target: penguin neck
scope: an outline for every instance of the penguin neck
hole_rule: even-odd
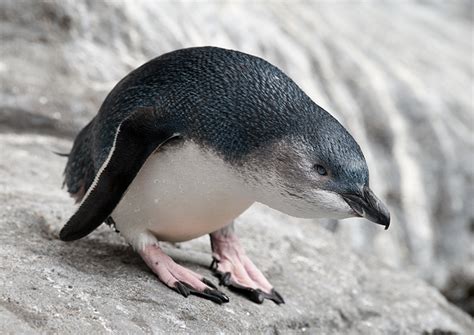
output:
[[[256,174],[257,175],[248,172],[244,174],[245,183],[250,194],[254,202],[260,203],[280,212],[294,217],[303,218],[314,218],[315,214],[312,207],[307,202],[302,200],[302,198],[295,194],[291,197],[288,193],[288,190],[282,185],[280,180],[276,176],[272,177],[269,175],[261,176],[262,171]]]

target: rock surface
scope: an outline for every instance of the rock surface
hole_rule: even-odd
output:
[[[392,265],[412,272],[444,290],[453,299],[465,299],[465,308],[474,313],[474,300],[468,301],[465,297],[474,284],[474,138],[471,131],[474,123],[473,102],[469,89],[473,84],[473,4],[470,0],[419,2],[307,2],[294,4],[233,2],[211,3],[136,1],[30,1],[3,0],[0,5],[0,130],[23,132],[38,132],[71,138],[96,112],[108,92],[129,71],[153,57],[178,48],[202,45],[214,45],[237,49],[264,57],[284,70],[316,101],[341,120],[362,146],[370,168],[372,186],[391,208],[393,220],[390,234],[383,234],[373,225],[330,222],[329,226],[360,251],[377,255]]]
[[[170,290],[158,281],[141,260],[110,228],[104,226],[84,239],[71,243],[60,242],[57,238],[58,230],[73,210],[72,202],[60,188],[64,160],[50,152],[65,150],[71,143],[52,136],[0,134],[0,145],[5,159],[0,162],[0,200],[2,206],[0,224],[0,333],[127,333],[131,334],[150,333],[162,334],[177,333],[260,333],[277,334],[305,332],[312,334],[420,334],[469,333],[474,327],[471,318],[448,303],[436,289],[413,277],[391,269],[372,256],[359,256],[331,233],[310,221],[295,220],[260,206],[253,207],[238,220],[238,230],[248,253],[285,297],[287,303],[279,306],[267,301],[262,305],[254,304],[224,289],[231,299],[230,303],[221,306],[193,297],[185,298]],[[208,267],[211,261],[209,239],[204,237],[175,247],[167,245],[166,250],[181,263],[200,273],[211,277]]]
[[[27,1],[5,0],[0,3],[0,228],[0,279],[0,332],[105,332],[109,329],[125,332],[190,332],[247,331],[286,332],[306,329],[310,333],[414,333],[439,329],[468,333],[473,321],[446,303],[436,291],[403,272],[410,272],[433,283],[467,310],[474,311],[472,296],[474,277],[474,171],[473,104],[469,89],[473,84],[472,44],[473,14],[471,1],[346,3],[308,2],[289,5],[282,3],[186,3],[146,1]],[[355,220],[323,222],[335,235],[321,229],[316,223],[292,219],[258,207],[246,214],[238,227],[250,254],[287,298],[287,306],[253,305],[233,295],[231,304],[220,307],[191,298],[184,300],[158,283],[117,235],[104,228],[82,241],[67,245],[55,239],[56,232],[75,208],[60,188],[64,162],[50,151],[68,152],[73,135],[95,114],[106,94],[127,72],[151,58],[173,49],[206,44],[232,48],[264,57],[284,70],[316,101],[340,119],[362,146],[371,171],[371,185],[391,207],[393,222],[389,231]],[[207,238],[167,248],[179,259],[203,274],[209,260]],[[375,255],[401,272],[393,271],[375,259]],[[361,255],[356,257],[345,245],[350,243]]]

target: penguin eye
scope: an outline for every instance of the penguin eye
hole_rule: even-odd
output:
[[[319,174],[323,176],[327,175],[327,171],[322,165],[316,164],[314,166],[315,169],[318,173]]]

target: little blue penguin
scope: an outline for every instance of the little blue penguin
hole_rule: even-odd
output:
[[[257,303],[269,299],[279,304],[285,301],[245,253],[234,231],[233,221],[256,201],[292,216],[304,218],[332,218],[363,217],[389,228],[390,216],[388,210],[370,189],[368,167],[360,147],[344,127],[326,111],[315,103],[282,71],[261,58],[240,52],[214,47],[197,47],[174,51],[155,58],[131,72],[119,82],[107,96],[98,113],[76,137],[65,170],[65,183],[69,192],[81,204],[60,232],[60,239],[66,241],[80,239],[90,233],[104,222],[112,223],[162,282],[184,296],[194,295],[219,303],[229,302],[229,298],[208,279],[174,262],[160,247],[159,241],[179,242],[210,234],[213,260],[211,268],[221,284]]]

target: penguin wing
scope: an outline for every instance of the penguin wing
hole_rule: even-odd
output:
[[[154,111],[149,108],[143,108],[136,111],[120,124],[116,132],[114,142],[107,158],[99,170],[79,207],[60,232],[59,238],[64,241],[70,241],[82,238],[90,233],[103,223],[110,215],[150,154],[169,140],[181,136],[177,133],[172,131],[172,125],[165,123],[159,126]]]

